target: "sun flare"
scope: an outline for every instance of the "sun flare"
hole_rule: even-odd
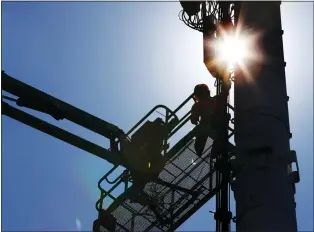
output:
[[[228,68],[233,68],[237,65],[242,64],[245,62],[246,58],[248,58],[249,54],[247,41],[243,38],[241,38],[234,36],[232,36],[228,35],[230,36],[225,36],[219,43],[217,49],[217,53],[219,61],[226,62]]]
[[[223,31],[217,40],[215,44],[216,48],[217,61],[218,65],[226,65],[230,69],[234,69],[237,67],[241,68],[247,65],[248,63],[261,58],[258,53],[255,46],[258,36],[257,34],[248,34],[238,31],[232,32],[227,32]]]

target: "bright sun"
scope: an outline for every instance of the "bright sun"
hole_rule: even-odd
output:
[[[259,52],[256,49],[256,42],[259,37],[259,33],[250,33],[241,31],[239,26],[238,29],[234,31],[227,31],[221,30],[219,38],[216,37],[217,41],[213,44],[215,47],[217,59],[216,58],[217,65],[226,65],[229,69],[233,70],[238,67],[242,69],[250,62],[256,60],[254,61],[261,59]]]
[[[221,62],[226,62],[228,66],[228,68],[232,69],[236,67],[235,66],[239,65],[243,65],[245,61],[248,57],[249,56],[248,45],[248,41],[244,38],[240,38],[239,36],[225,35],[224,36],[221,40],[217,45],[217,57],[220,63]]]
[[[247,30],[245,32],[240,30],[240,26],[235,30],[226,31],[224,30],[219,30],[219,34],[214,34],[214,39],[213,37],[206,42],[206,46],[208,54],[210,54],[206,61],[206,66],[210,71],[213,76],[217,75],[216,69],[220,70],[227,68],[231,73],[237,70],[242,70],[249,79],[248,69],[252,64],[256,64],[263,61],[263,55],[259,51],[258,46],[261,33],[251,31]]]

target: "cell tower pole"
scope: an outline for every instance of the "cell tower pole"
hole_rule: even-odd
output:
[[[216,226],[216,232],[230,232],[230,222],[232,218],[232,214],[229,208],[229,182],[230,178],[229,159],[229,152],[227,148],[229,141],[229,131],[228,127],[230,119],[228,112],[228,101],[231,84],[230,79],[230,71],[229,73],[226,63],[226,68],[223,64],[217,71],[214,75],[217,79],[216,94],[219,98],[219,103],[216,109],[217,112],[215,113],[219,115],[219,122],[216,126],[218,126],[216,142],[219,143],[219,155],[216,160],[215,165],[218,171],[216,175],[216,183],[221,183],[221,187],[216,196],[216,210],[215,214]],[[203,19],[203,43],[204,61],[205,65],[209,68],[209,72],[211,72],[210,64],[208,67],[207,65],[211,60],[210,56],[213,56],[213,50],[208,44],[211,39],[211,33],[213,33],[213,27],[211,19],[212,15],[207,13],[206,2],[204,1],[201,8],[202,12],[201,18]],[[217,16],[221,27],[229,28],[231,26],[230,3],[228,2],[219,2],[219,8]]]
[[[220,108],[219,110],[221,119],[220,117],[221,122],[219,128],[222,133],[220,133],[218,138],[222,144],[222,148],[221,152],[222,154],[216,162],[216,167],[218,171],[217,178],[217,183],[221,183],[221,187],[220,191],[216,195],[216,216],[215,214],[216,222],[216,232],[230,232],[230,222],[232,218],[232,214],[229,208],[229,182],[230,178],[229,159],[229,153],[227,148],[229,140],[228,131],[229,120],[227,106],[230,86],[229,79],[225,78],[221,78],[218,82],[217,89],[217,95],[222,96]]]
[[[289,127],[288,100],[285,77],[285,64],[284,60],[281,21],[280,2],[262,2],[249,1],[245,2],[235,2],[235,16],[237,27],[241,25],[242,31],[250,30],[250,31],[262,32],[260,42],[256,45],[264,57],[263,62],[248,64],[247,69],[249,75],[240,69],[236,71],[235,78],[234,104],[235,112],[235,140],[237,151],[237,161],[234,165],[234,170],[238,173],[236,179],[232,185],[236,202],[237,231],[260,231],[297,232],[297,226],[294,195],[295,191],[295,185],[298,181],[298,172],[291,172],[291,162],[297,162],[295,152],[290,151],[289,140],[291,136]]]

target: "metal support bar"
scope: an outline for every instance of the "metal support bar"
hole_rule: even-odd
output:
[[[198,193],[189,189],[184,188],[180,186],[169,183],[164,181],[160,179],[156,179],[154,182],[158,184],[163,185],[172,189],[177,190],[182,192],[187,193],[192,195]]]
[[[193,98],[194,94],[191,94],[188,98],[175,109],[173,113],[175,114],[189,101]]]
[[[211,194],[204,198],[196,204],[194,209],[188,212],[190,213],[188,214],[183,215],[180,219],[173,224],[169,230],[170,231],[174,231],[185,221],[192,215],[204,204],[213,197],[216,193],[220,186],[217,186],[216,188],[212,190]]]
[[[8,103],[2,102],[2,111],[1,113],[16,120],[36,129],[54,137],[90,153],[109,162],[115,165],[123,165],[122,161],[119,154],[117,153],[110,152],[106,149],[100,146],[79,137],[73,134],[58,127],[48,123],[40,119],[26,113],[9,105]]]
[[[159,108],[162,108],[166,110],[166,114],[167,112],[169,116],[168,118],[169,120],[172,116],[173,117],[177,120],[179,121],[178,117],[176,116],[174,112],[172,112],[169,108],[164,105],[158,105],[156,106],[145,115],[140,121],[127,132],[127,135],[129,135],[139,126],[154,112]]]
[[[123,134],[122,130],[116,126],[101,119],[90,114],[71,105],[64,102],[45,93],[22,82],[13,78],[3,71],[1,76],[2,80],[2,90],[3,90],[21,98],[26,99],[29,101],[41,101],[49,103],[57,108],[62,114],[66,119],[84,127],[92,131],[108,138],[111,138],[112,136],[117,137],[122,133]]]

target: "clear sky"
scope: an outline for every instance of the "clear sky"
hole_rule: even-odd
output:
[[[213,87],[213,80],[206,70],[202,62],[202,35],[185,26],[177,17],[181,8],[179,2],[159,3],[115,3],[111,2],[77,3],[64,2],[36,3],[2,3],[2,69],[12,76],[86,111],[114,124],[127,131],[155,105],[162,103],[174,109],[191,93],[194,85],[203,82]],[[97,217],[94,205],[98,197],[97,182],[110,167],[105,161],[15,121],[3,116],[2,121],[2,226],[3,230],[91,230],[92,223]],[[282,12],[287,80],[288,86],[291,128],[293,135],[290,146],[298,153],[301,176],[301,183],[297,185],[296,199],[297,203],[298,226],[300,231],[313,231],[313,3],[282,3]],[[212,200],[180,227],[182,231],[197,231],[214,230],[215,222],[208,210],[214,210],[214,204]],[[106,139],[65,121],[56,124],[98,144],[108,145]],[[52,118],[44,116],[48,121],[53,122]]]

